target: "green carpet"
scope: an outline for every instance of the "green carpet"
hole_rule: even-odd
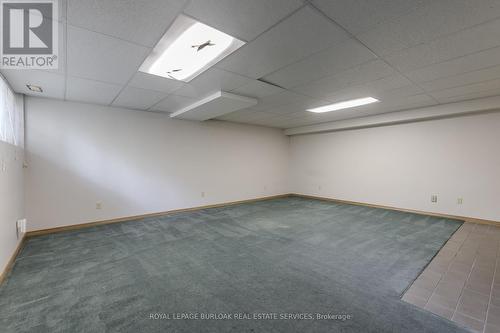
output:
[[[219,208],[215,208],[30,238],[19,256],[9,277],[0,289],[0,332],[310,332],[466,332],[453,323],[400,300],[400,296],[459,226],[458,221],[365,207],[291,197]],[[202,318],[210,315],[219,317],[207,320]],[[331,317],[318,319],[317,313]]]

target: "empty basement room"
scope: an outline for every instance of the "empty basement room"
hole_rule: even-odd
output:
[[[1,39],[0,94],[0,333],[89,332],[345,332],[464,332],[491,333],[500,331],[500,0],[0,0]]]

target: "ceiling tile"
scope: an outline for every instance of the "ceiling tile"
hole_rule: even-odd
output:
[[[308,109],[317,107],[329,104],[328,101],[305,98],[303,101],[298,102],[279,106],[265,110],[265,112],[274,114],[287,115],[299,112],[303,112]]]
[[[378,60],[375,60],[350,69],[328,77],[303,85],[293,88],[293,90],[308,96],[325,99],[328,99],[337,91],[386,77],[396,73],[393,69],[382,61]]]
[[[115,100],[112,104],[114,106],[126,107],[127,108],[145,110],[149,108],[157,103],[168,95],[167,93],[151,90],[147,90],[138,88],[130,87],[126,87]]]
[[[500,20],[495,20],[442,38],[397,52],[384,57],[389,63],[404,72],[412,71],[427,66],[437,63],[495,47],[500,45],[500,40],[498,37],[498,31],[500,31]]]
[[[127,82],[135,73],[148,53],[150,49],[121,40],[107,36],[71,26],[68,26],[68,74],[72,76],[114,83],[123,84]]]
[[[151,110],[156,111],[168,112],[171,113],[179,110],[196,102],[196,99],[191,98],[182,96],[174,95],[170,95],[162,100],[151,108]]]
[[[373,104],[373,107],[368,115],[374,114],[378,114],[396,111],[424,107],[437,104],[437,103],[433,98],[426,94],[417,94],[410,96],[394,96],[386,100],[383,100],[379,103]]]
[[[273,25],[303,5],[302,0],[275,0],[271,1],[267,0],[238,1],[230,0],[191,0],[184,12],[206,24],[235,37],[248,41],[253,39]]]
[[[406,13],[410,12],[423,5],[432,2],[431,0],[399,0],[395,1],[379,0],[312,0],[313,4],[330,17],[352,33],[357,34],[385,21],[398,17]]]
[[[231,91],[252,82],[252,80],[243,76],[223,70],[218,68],[212,67],[188,83],[173,92],[176,96],[177,95],[193,98],[202,98],[216,91],[222,90],[223,91]]]
[[[275,115],[268,117],[264,118],[249,120],[245,121],[245,123],[262,126],[275,127],[280,128],[281,124],[289,120],[287,117],[279,115]]]
[[[132,79],[128,84],[129,86],[139,88],[160,91],[164,92],[169,93],[183,86],[184,83],[181,81],[168,79],[166,78],[141,72],[137,72]]]
[[[492,89],[494,90],[483,90],[476,92],[471,92],[464,95],[442,96],[437,96],[436,99],[441,103],[447,103],[460,102],[474,99],[490,97],[495,96],[499,96],[499,89],[497,88]]]
[[[123,86],[107,83],[72,77],[67,77],[66,98],[68,100],[92,103],[106,105],[110,104],[120,91]]]
[[[305,99],[309,99],[311,98],[286,90],[277,94],[266,96],[260,99],[259,100],[257,105],[253,106],[253,109],[264,111],[269,110],[276,107],[290,104],[297,103]]]
[[[217,118],[217,119],[230,121],[237,122],[245,122],[261,120],[271,118],[275,116],[275,115],[253,109],[254,108],[248,108],[242,110],[236,111]]]
[[[339,72],[376,58],[372,52],[360,43],[351,39],[323,51],[317,53],[305,59],[290,65],[264,77],[268,81],[274,83],[286,88],[289,88],[310,82]]]
[[[358,85],[354,85],[334,92],[324,96],[331,102],[338,102],[368,96],[376,98],[382,101],[385,100],[389,100],[396,97],[416,95],[424,92],[421,88],[412,83],[400,74],[394,74],[389,76],[379,79]]]
[[[32,95],[87,102],[166,112],[174,112],[216,91],[221,90],[260,99],[258,105],[217,118],[222,120],[285,128],[372,115],[496,95],[500,92],[500,2],[496,0],[325,0],[260,0],[244,1],[222,0],[111,0],[101,3],[91,0],[69,0],[67,37],[64,18],[60,24],[60,68],[52,71],[32,70],[1,70],[15,91]],[[185,13],[227,33],[250,42],[187,84],[137,71],[143,59],[186,4]],[[309,113],[305,109],[368,95],[378,98],[381,102],[357,108],[322,114]],[[26,87],[27,83],[43,86],[44,94],[31,93]],[[333,21],[337,22],[362,41],[358,42]],[[256,80],[263,76],[268,81],[284,88]],[[67,13],[62,0],[61,14]],[[383,62],[373,52],[383,57]]]
[[[15,92],[28,95],[52,98],[60,99],[64,99],[65,79],[64,75],[48,72],[49,71],[31,70],[2,69],[1,72],[9,83]],[[37,93],[29,90],[26,86],[28,83],[42,87],[43,91],[42,93]]]
[[[180,12],[185,0],[114,0],[99,1],[91,0],[68,0],[68,21],[70,24],[133,42],[142,45],[153,47],[161,37],[171,23]]]
[[[256,98],[262,98],[271,95],[277,94],[285,90],[281,88],[261,81],[256,80],[252,80],[251,82],[239,88],[232,91],[233,93]]]
[[[217,66],[252,78],[259,78],[280,68],[295,62],[324,49],[348,39],[347,34],[315,10],[307,6],[301,9],[280,23],[220,62]]]
[[[62,74],[66,73],[65,72],[65,65],[67,57],[66,56],[66,44],[65,46],[66,38],[66,34],[65,23],[61,22],[59,23],[58,24],[58,55],[57,53],[58,59],[58,68],[49,70],[44,70],[44,71]]]
[[[402,49],[429,42],[488,21],[500,17],[500,3],[496,0],[479,0],[475,1],[465,0],[439,0],[435,1],[429,1],[429,5],[421,6],[417,9],[386,23],[380,25],[363,34],[357,36],[380,55],[388,54]]]
[[[412,80],[416,82],[425,82],[469,72],[488,68],[496,65],[500,65],[500,47],[486,50],[476,53],[450,60],[438,63],[406,73],[407,76]]]
[[[442,90],[430,92],[429,94],[441,101],[447,99],[458,96],[465,96],[470,95],[479,96],[474,98],[496,95],[500,95],[500,79],[499,79],[470,84],[469,84]]]
[[[498,66],[490,67],[483,69],[460,74],[431,81],[422,83],[419,84],[427,91],[433,91],[446,89],[470,84],[479,83],[484,81],[488,81],[496,79],[500,79],[500,65]]]

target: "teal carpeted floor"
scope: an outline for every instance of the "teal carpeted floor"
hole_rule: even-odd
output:
[[[10,276],[0,289],[0,332],[306,332],[462,332],[460,328],[453,323],[401,301],[400,296],[462,222],[386,210],[290,197],[121,223],[38,237],[29,239],[17,260]],[[172,317],[188,314],[194,317],[209,314],[230,314],[232,319],[177,319]],[[343,314],[346,320],[315,319],[317,313],[334,315]],[[242,314],[238,320],[233,317],[235,313]],[[296,316],[302,319],[284,319]]]

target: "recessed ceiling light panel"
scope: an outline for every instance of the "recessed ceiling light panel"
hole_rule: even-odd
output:
[[[160,76],[171,79],[187,82],[203,72],[246,43],[220,31],[184,15],[177,16],[177,18],[138,70],[151,74]]]
[[[360,106],[373,103],[379,101],[379,100],[372,97],[365,97],[367,98],[362,98],[350,100],[323,106],[311,109],[307,109],[307,111],[318,113],[321,113],[333,111]]]
[[[41,93],[43,92],[43,89],[39,86],[28,84],[25,86],[31,91]]]

